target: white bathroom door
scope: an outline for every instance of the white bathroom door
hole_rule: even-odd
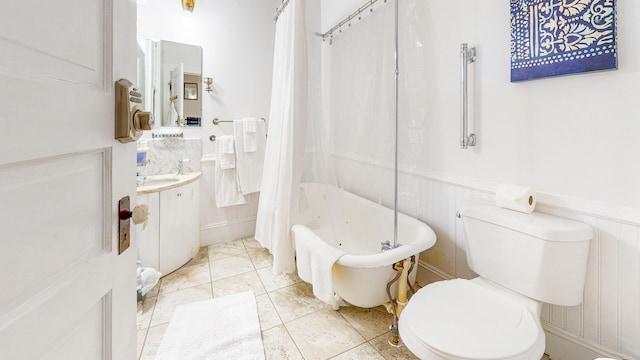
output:
[[[172,116],[169,123],[172,126],[180,126],[180,122],[184,117],[184,64],[180,62],[170,73],[170,85],[171,89],[170,91],[171,97],[170,106],[174,106],[172,110],[177,113],[174,117],[171,111]]]
[[[114,140],[114,80],[121,78],[136,79],[136,2],[131,0],[2,0],[0,4],[0,359],[83,359],[136,359],[136,288],[135,263],[137,256],[135,237],[129,250],[118,255],[118,200],[128,194],[135,205],[135,143],[122,144]]]

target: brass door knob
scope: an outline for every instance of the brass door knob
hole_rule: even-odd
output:
[[[148,205],[144,204],[140,205],[135,206],[132,212],[132,219],[135,224],[143,224],[143,229],[146,228],[147,222],[148,222],[149,210]]]

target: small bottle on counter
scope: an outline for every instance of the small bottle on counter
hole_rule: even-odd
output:
[[[149,150],[147,141],[140,141],[138,142],[137,153],[137,166],[143,166],[147,164],[149,160]]]

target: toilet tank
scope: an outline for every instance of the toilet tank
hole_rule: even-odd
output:
[[[529,297],[552,304],[572,306],[582,302],[589,246],[589,242],[593,236],[593,229],[586,224],[541,213],[526,214],[498,207],[495,204],[483,201],[467,201],[458,209],[464,224],[467,246],[467,256],[469,267],[481,277]]]

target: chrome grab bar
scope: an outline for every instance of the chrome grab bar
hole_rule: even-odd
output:
[[[476,142],[476,135],[472,133],[469,133],[468,122],[468,64],[475,62],[476,58],[475,47],[468,48],[468,43],[463,43],[460,50],[461,66],[461,124],[460,147],[461,149],[465,149],[469,146],[475,146]]]

